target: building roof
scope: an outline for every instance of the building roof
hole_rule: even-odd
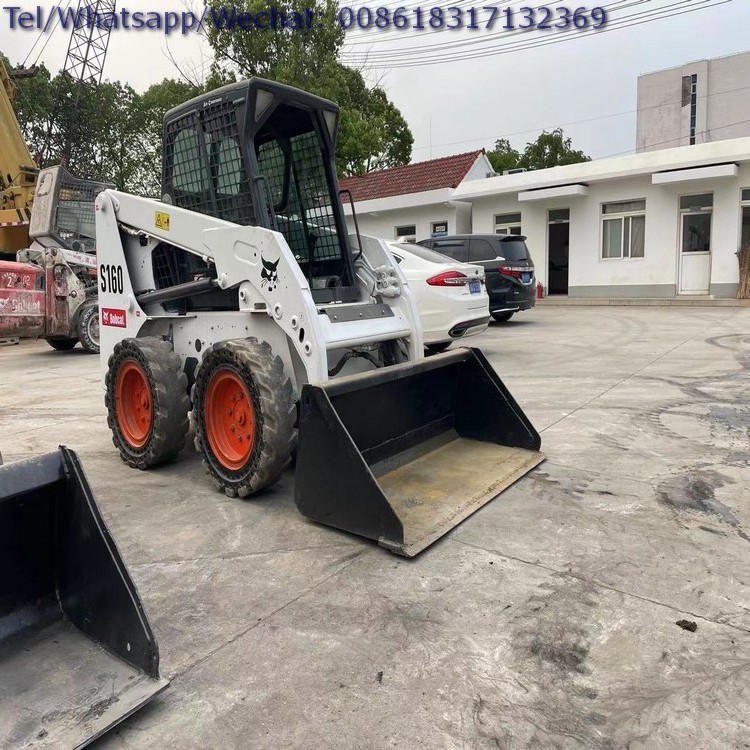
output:
[[[466,181],[459,186],[452,195],[454,200],[468,200],[521,191],[582,183],[586,184],[613,179],[721,164],[744,162],[750,161],[750,136],[702,144],[679,147],[595,160],[588,162],[483,179]]]
[[[447,188],[456,188],[465,177],[480,155],[484,154],[484,148],[455,155],[372,172],[361,176],[343,178],[339,181],[341,189],[350,190],[355,202],[378,199],[387,197]]]

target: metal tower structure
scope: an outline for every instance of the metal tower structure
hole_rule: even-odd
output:
[[[116,0],[79,0],[76,15],[77,20],[73,27],[63,69],[75,83],[73,97],[73,111],[77,112],[82,86],[97,85],[101,82],[116,6]],[[53,141],[53,134],[58,135],[57,142],[62,144],[61,150],[58,156],[60,164],[67,167],[69,164],[76,122],[69,123],[64,133],[58,126],[61,102],[57,101],[54,106],[50,133],[47,142],[49,147]]]
[[[71,35],[63,69],[77,82],[98,84],[101,80],[116,6],[116,0],[79,0],[77,15],[80,22],[75,24]]]

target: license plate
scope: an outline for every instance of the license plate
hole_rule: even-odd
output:
[[[525,272],[523,273],[522,274],[522,279],[523,283],[528,283],[530,282],[532,278],[532,274],[529,272]]]
[[[471,279],[469,282],[469,286],[470,294],[477,294],[481,292],[481,282],[477,279]]]

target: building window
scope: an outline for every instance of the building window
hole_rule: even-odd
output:
[[[510,214],[495,215],[495,234],[510,234],[521,235],[521,213],[514,213]]]
[[[697,117],[697,74],[682,77],[682,107],[689,106],[689,141],[690,145],[694,145],[696,141]]]
[[[414,225],[395,226],[395,239],[401,241],[412,243],[416,243],[416,226]]]
[[[681,228],[681,249],[683,253],[700,252],[706,253],[710,252],[713,198],[713,193],[680,196]]]
[[[680,211],[692,211],[696,212],[713,208],[713,196],[712,192],[707,194],[702,194],[682,196],[680,198]]]
[[[742,217],[741,236],[740,249],[750,248],[750,189],[743,189],[741,193],[742,207]]]
[[[602,254],[602,259],[627,258],[644,258],[645,241],[645,200],[632,201],[602,204],[602,227],[603,231]]]
[[[439,222],[433,222],[431,226],[431,237],[440,237],[448,235],[448,221],[441,221]]]

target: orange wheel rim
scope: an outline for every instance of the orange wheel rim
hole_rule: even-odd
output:
[[[255,408],[247,386],[241,377],[233,370],[227,367],[221,367],[211,375],[206,390],[204,412],[207,438],[213,454],[225,468],[234,471],[241,469],[247,462],[251,455],[255,444],[256,424]]]
[[[115,388],[115,399],[117,420],[124,438],[133,448],[142,448],[148,440],[151,431],[152,419],[152,394],[147,375],[139,364],[135,360],[127,359],[117,373]]]

